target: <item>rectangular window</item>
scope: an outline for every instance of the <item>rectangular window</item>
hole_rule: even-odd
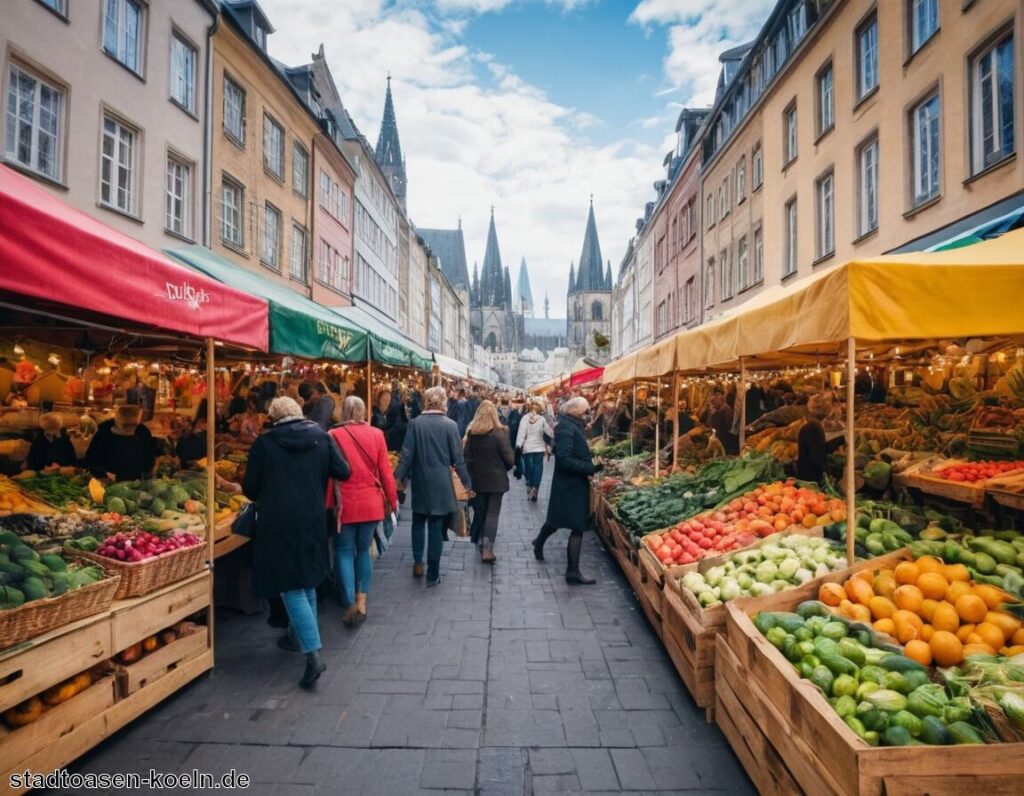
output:
[[[689,237],[691,239],[697,235],[698,231],[698,225],[696,213],[696,199],[691,199],[688,205],[688,223]]]
[[[856,34],[857,48],[857,95],[858,99],[862,98],[878,86],[879,77],[878,66],[878,23],[876,14],[872,13],[870,17],[860,26]]]
[[[304,147],[296,141],[293,146],[293,190],[302,197],[306,197],[308,193],[308,179],[309,163],[308,154]]]
[[[279,210],[269,203],[266,203],[264,209],[264,221],[261,240],[260,257],[262,262],[275,270],[279,270],[279,257],[281,234],[281,215]]]
[[[754,190],[758,189],[763,184],[763,162],[761,146],[759,142],[753,149],[752,158],[752,186]]]
[[[939,194],[939,179],[940,147],[939,126],[940,102],[939,97],[936,92],[914,107],[910,114],[912,149],[912,198],[915,206],[931,199]]]
[[[818,93],[817,91],[818,107],[817,131],[819,135],[834,127],[834,103],[833,80],[833,68],[831,62],[817,75]]]
[[[707,197],[706,204],[707,225],[708,229],[715,225],[716,220],[715,211],[715,205],[714,194],[710,193]]]
[[[816,260],[834,254],[834,173],[830,172],[820,177],[816,182]]]
[[[136,214],[137,146],[138,135],[137,131],[108,116],[104,116],[101,155],[101,204],[129,214]]]
[[[728,215],[730,210],[729,206],[730,204],[729,200],[728,183],[727,179],[723,181],[718,190],[718,198],[719,220],[723,219]]]
[[[797,210],[796,197],[785,204],[784,213],[784,252],[783,277],[796,273],[797,268],[797,248],[798,244],[797,231]]]
[[[746,289],[750,284],[748,262],[747,237],[743,235],[738,242],[737,247],[737,254],[736,261],[739,286],[740,290]]]
[[[728,249],[723,249],[720,255],[719,264],[721,279],[721,297],[723,301],[732,297],[733,293],[733,273]]]
[[[64,95],[62,90],[11,63],[7,88],[5,148],[5,154],[8,159],[43,176],[56,180],[61,179],[61,157],[63,130]]]
[[[53,10],[62,16],[67,17],[66,0],[39,0],[45,5]]]
[[[714,258],[710,258],[707,262],[705,272],[705,276],[703,288],[704,292],[704,304],[706,309],[712,309],[714,305],[714,285],[715,263]]]
[[[858,236],[863,236],[878,228],[878,180],[879,146],[877,136],[861,146],[857,156],[858,178]]]
[[[104,0],[103,47],[106,52],[132,71],[141,74],[143,21],[144,7],[134,0]]]
[[[745,199],[746,192],[745,175],[745,156],[740,158],[737,168],[736,175],[736,198],[737,204],[741,202]]]
[[[238,248],[244,247],[244,189],[241,185],[226,177],[222,177],[221,206],[221,235],[223,242]]]
[[[763,281],[763,237],[762,230],[759,226],[753,233],[754,263],[754,271],[752,284],[756,285]]]
[[[972,62],[971,88],[972,96],[971,111],[972,153],[973,169],[976,174],[1014,152],[1014,65],[1013,36],[1010,34],[975,57]]]
[[[165,228],[169,231],[186,238],[191,237],[191,180],[192,170],[190,164],[173,156],[168,156],[167,163],[165,198]]]
[[[695,309],[696,299],[695,292],[694,277],[690,277],[686,282],[684,288],[684,322],[688,323],[693,321],[695,317]]]
[[[911,37],[911,53],[917,52],[937,31],[939,24],[939,17],[938,0],[909,0],[909,7],[910,19],[909,26]]]
[[[798,136],[797,113],[795,102],[784,111],[784,154],[783,160],[786,165],[797,157],[798,149]]]
[[[197,51],[177,33],[173,33],[171,41],[170,96],[180,106],[191,112],[195,113]]]
[[[303,283],[307,283],[307,266],[308,234],[305,228],[293,220],[293,224],[289,262],[289,276],[293,279]]]
[[[223,121],[224,130],[237,141],[244,145],[246,130],[246,92],[241,86],[225,74],[224,78]]]
[[[268,115],[264,113],[263,132],[263,162],[265,170],[282,181],[284,177],[284,129]]]

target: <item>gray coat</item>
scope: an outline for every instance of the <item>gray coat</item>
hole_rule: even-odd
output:
[[[409,424],[395,475],[396,482],[403,483],[410,478],[412,482],[412,512],[433,516],[446,515],[458,510],[451,473],[453,467],[467,490],[472,488],[469,474],[464,461],[461,441],[456,423],[439,412],[424,412]]]

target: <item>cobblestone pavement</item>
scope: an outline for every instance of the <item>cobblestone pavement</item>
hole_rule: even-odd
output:
[[[399,524],[394,545],[376,565],[367,622],[355,631],[343,627],[337,605],[322,606],[321,626],[328,669],[312,694],[296,688],[304,660],[275,646],[278,633],[260,617],[218,612],[215,669],[82,758],[73,771],[242,771],[254,778],[250,793],[280,795],[466,793],[514,795],[551,792],[680,792],[746,794],[754,791],[722,735],[694,705],[613,560],[594,533],[586,536],[581,569],[599,581],[594,587],[569,587],[564,582],[566,531],[548,541],[545,563],[535,562],[529,543],[543,519],[547,485],[538,504],[527,503],[522,482],[515,482],[503,505],[493,570],[484,566],[466,539],[446,544],[440,587],[428,590],[412,576],[408,521]]]

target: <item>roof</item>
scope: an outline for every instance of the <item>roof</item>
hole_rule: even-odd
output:
[[[498,245],[493,210],[492,208],[483,264],[480,279],[480,290],[479,301],[481,306],[494,307],[502,306],[504,302],[504,276],[500,252]]]
[[[461,227],[455,230],[435,229],[425,229],[416,227],[417,232],[438,259],[443,273],[453,287],[469,289],[470,282],[466,258],[464,237]]]
[[[390,166],[397,168],[403,168],[403,161],[391,89],[391,79],[390,74],[387,78],[387,85],[383,118],[375,150],[375,156],[378,163],[381,167]]]
[[[525,318],[523,322],[525,335],[539,337],[567,337],[567,319],[563,318]]]
[[[575,292],[586,292],[610,290],[610,286],[606,286],[604,274],[604,263],[600,247],[593,207],[591,200],[586,226],[584,240],[576,276]]]
[[[534,308],[531,285],[525,257],[522,257],[517,279],[515,294],[516,311],[527,312],[533,312]]]
[[[728,61],[741,60],[746,54],[753,47],[754,41],[750,41],[724,51],[719,56],[719,61],[722,62]]]

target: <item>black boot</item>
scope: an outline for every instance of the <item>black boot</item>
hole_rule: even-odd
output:
[[[567,547],[567,566],[565,578],[567,584],[572,585],[591,585],[597,582],[593,579],[585,577],[579,570],[579,562],[583,535],[582,531],[574,530],[570,535]]]
[[[543,546],[547,539],[555,533],[557,529],[545,523],[542,527],[536,538],[532,540],[535,557],[537,561],[544,561],[543,550]]]
[[[299,682],[300,687],[310,690],[326,668],[320,656],[319,651],[314,651],[306,654],[306,664],[305,671]]]

